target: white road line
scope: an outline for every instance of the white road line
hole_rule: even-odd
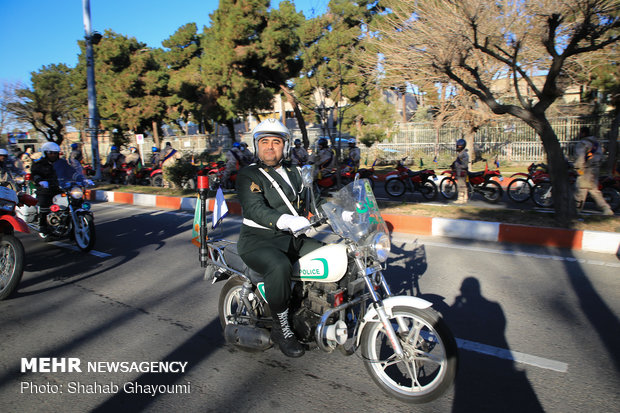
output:
[[[533,366],[564,373],[568,372],[568,364],[561,362],[536,356],[501,348],[483,344],[467,340],[456,338],[456,341],[459,348],[484,354]]]
[[[549,259],[559,261],[573,262],[581,264],[585,264],[620,268],[620,263],[594,260],[581,259],[573,257],[566,257],[557,255],[530,253],[521,251],[509,250],[502,250],[490,248],[469,246],[448,244],[446,243],[431,242],[420,239],[419,243],[426,245],[444,248],[448,248],[498,254],[505,255],[521,256],[525,257],[543,259]]]
[[[48,243],[59,247],[68,249],[76,251],[81,251],[77,246],[59,241],[52,241]],[[88,252],[88,253],[94,256],[96,256],[102,258],[106,258],[111,256],[111,254],[109,254],[101,252],[94,250],[92,250]]]

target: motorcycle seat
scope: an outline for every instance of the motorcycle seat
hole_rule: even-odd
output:
[[[263,275],[253,270],[246,265],[241,258],[238,253],[237,244],[229,244],[224,247],[224,257],[228,265],[232,268],[244,274],[255,284],[257,284],[264,281]]]
[[[478,172],[469,172],[469,177],[476,177],[483,176],[485,172],[484,171],[480,171]]]
[[[408,176],[411,177],[415,176],[420,175],[422,171],[413,171],[409,170],[408,172]]]

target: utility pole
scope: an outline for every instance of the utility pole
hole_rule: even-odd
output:
[[[96,95],[94,69],[93,36],[91,28],[90,5],[90,0],[83,0],[83,17],[85,32],[87,71],[88,110],[89,115],[88,124],[88,129],[90,133],[92,155],[93,169],[95,173],[94,179],[97,180],[101,179],[101,167],[98,143],[99,117],[96,102]],[[95,45],[100,40],[100,35],[96,32]]]

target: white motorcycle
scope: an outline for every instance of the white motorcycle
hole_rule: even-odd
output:
[[[387,227],[379,211],[369,181],[365,179],[356,179],[336,193],[330,201],[323,204],[316,225],[327,222],[338,239],[302,257],[295,266],[290,313],[292,317],[292,328],[300,341],[308,348],[317,348],[328,353],[337,349],[349,356],[360,350],[366,369],[377,385],[390,396],[409,403],[426,403],[442,395],[453,383],[457,369],[457,348],[455,339],[439,313],[431,309],[431,303],[418,297],[393,295],[383,274],[390,250],[390,239]],[[204,277],[215,282],[227,280],[220,293],[218,310],[226,341],[248,351],[266,350],[271,347],[270,334],[272,319],[265,297],[263,276],[246,267],[237,252],[236,243],[221,239],[208,240],[204,232],[200,237],[205,241],[201,247],[201,260],[206,268]],[[304,184],[308,189],[312,184],[312,173],[310,167],[301,169]]]

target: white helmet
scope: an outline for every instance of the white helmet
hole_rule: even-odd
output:
[[[3,155],[8,156],[9,154],[7,150],[3,148],[0,148],[0,156]]]
[[[60,152],[60,148],[59,145],[53,142],[45,142],[41,147],[41,153],[42,151],[45,155],[46,152]]]
[[[281,137],[284,141],[284,148],[283,155],[284,159],[288,159],[291,139],[291,134],[288,128],[281,123],[278,119],[273,118],[269,118],[259,123],[253,130],[252,134],[254,145],[254,152],[258,154],[257,142],[263,137],[272,136]]]

